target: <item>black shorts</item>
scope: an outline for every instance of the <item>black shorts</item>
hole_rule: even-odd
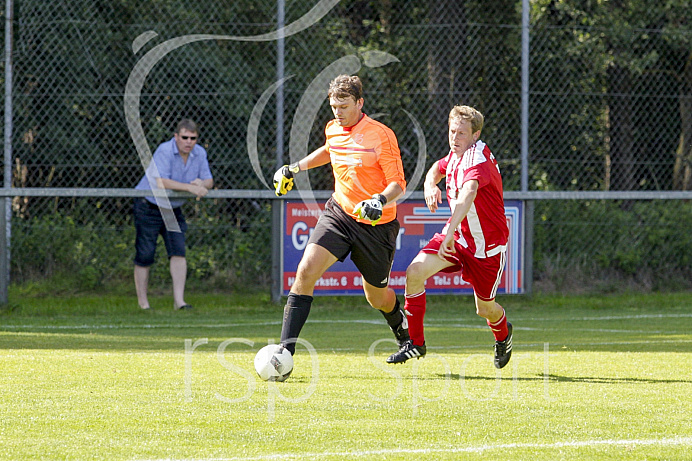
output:
[[[368,283],[379,288],[387,287],[396,247],[396,243],[400,226],[398,220],[375,226],[358,222],[344,211],[331,197],[326,204],[325,211],[320,217],[308,242],[316,244],[326,249],[335,256],[342,263],[349,254],[355,265]]]

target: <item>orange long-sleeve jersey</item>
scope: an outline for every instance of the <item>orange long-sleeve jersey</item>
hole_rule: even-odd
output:
[[[396,136],[390,128],[364,114],[360,121],[352,127],[343,127],[337,124],[335,120],[330,121],[325,128],[326,140],[325,146],[329,154],[335,180],[334,200],[350,215],[359,222],[369,222],[357,218],[353,213],[354,207],[362,200],[370,199],[373,194],[380,193],[392,182],[397,182],[405,192],[406,184],[401,157]],[[396,218],[396,202],[385,204],[382,217],[378,224],[382,224],[392,221]]]

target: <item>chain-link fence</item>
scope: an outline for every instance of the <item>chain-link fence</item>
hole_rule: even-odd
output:
[[[171,137],[173,126],[185,116],[200,123],[200,143],[207,149],[217,188],[224,192],[266,190],[279,157],[303,156],[324,142],[322,129],[330,116],[324,86],[313,86],[338,65],[358,72],[365,84],[365,112],[376,116],[396,131],[408,180],[414,175],[423,140],[426,168],[447,152],[446,119],[452,104],[472,104],[487,116],[482,136],[499,160],[506,192],[581,191],[663,191],[692,190],[692,14],[684,1],[634,2],[626,8],[599,2],[532,1],[529,25],[522,24],[522,0],[479,1],[255,0],[186,2],[175,0],[109,2],[80,0],[57,2],[14,0],[14,21],[3,21],[4,30],[13,25],[12,139],[4,157],[12,172],[3,184],[6,189],[60,188],[74,190],[74,196],[39,197],[28,193],[12,196],[11,239],[11,278],[17,283],[48,277],[65,277],[71,285],[92,288],[115,283],[130,283],[134,240],[130,197],[92,197],[84,188],[132,189],[144,172],[126,120],[125,88],[135,69],[151,61],[139,97],[138,119],[150,150]],[[588,275],[660,289],[673,280],[688,288],[692,279],[692,212],[689,200],[551,201],[536,195],[533,276],[543,287],[565,289],[579,280],[589,287]],[[230,193],[187,204],[190,281],[215,287],[270,285],[272,201],[258,192],[252,199]],[[326,190],[332,187],[331,172],[326,167],[310,171],[311,187]],[[522,86],[522,49],[528,50],[529,86]],[[167,283],[165,264],[157,264],[152,280]],[[288,25],[283,41],[271,35],[283,24]],[[522,96],[528,101],[528,118],[522,126]],[[528,179],[522,191],[522,173]]]

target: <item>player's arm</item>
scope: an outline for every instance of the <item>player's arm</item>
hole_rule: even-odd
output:
[[[383,207],[389,203],[398,199],[405,191],[406,183],[399,148],[393,133],[391,133],[391,137],[388,136],[381,140],[379,147],[379,155],[378,162],[384,175],[387,185],[382,191],[374,193],[371,197],[358,203],[354,208],[353,213],[359,218],[368,221],[374,226],[380,221],[383,213]],[[388,135],[388,130],[383,132]]]
[[[440,172],[439,165],[439,159],[431,166],[426,175],[424,183],[424,196],[426,204],[430,211],[434,213],[442,202],[442,194],[440,189],[437,185],[445,176]]]
[[[306,170],[321,166],[330,163],[330,155],[326,147],[327,146],[322,146],[304,158],[297,162],[300,171]]]
[[[321,146],[306,157],[292,164],[282,166],[275,174],[273,180],[276,195],[281,196],[292,190],[294,181],[294,175],[300,171],[309,169],[324,165],[330,162],[330,156],[326,146]]]
[[[403,188],[398,182],[394,181],[389,183],[387,187],[380,193],[376,193],[372,195],[372,198],[359,202],[354,208],[353,213],[361,219],[368,220],[374,227],[380,220],[383,213],[383,208],[386,204],[399,198],[404,192]]]
[[[439,249],[438,254],[443,260],[445,256],[451,256],[454,252],[454,232],[468,213],[477,195],[479,184],[477,180],[473,179],[464,182],[459,196],[454,205],[454,211],[450,219],[444,239]]]
[[[389,183],[387,187],[380,193],[374,195],[382,195],[387,200],[382,204],[390,203],[398,199],[404,192],[404,190],[398,182],[393,181]]]
[[[368,221],[374,226],[380,221],[383,213],[383,209],[388,203],[392,203],[405,193],[406,184],[400,152],[396,138],[391,130],[387,129],[383,129],[378,132],[380,136],[379,143],[376,149],[378,156],[378,163],[384,175],[384,179],[387,185],[383,190],[374,193],[370,199],[363,200],[355,205],[353,212],[358,218]]]

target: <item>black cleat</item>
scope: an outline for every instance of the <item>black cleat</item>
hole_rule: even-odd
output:
[[[504,367],[509,361],[512,353],[512,343],[513,329],[512,324],[508,322],[507,325],[508,330],[508,334],[504,341],[496,341],[494,348],[494,364],[496,368],[500,369]]]
[[[421,346],[414,345],[411,339],[405,341],[399,350],[399,351],[391,355],[387,358],[386,362],[395,364],[399,363],[403,363],[410,359],[415,357],[418,359],[425,356],[427,351],[425,344]]]

